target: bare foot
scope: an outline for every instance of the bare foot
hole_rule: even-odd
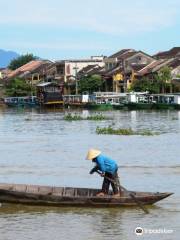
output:
[[[97,192],[96,196],[101,197],[105,196],[106,195],[102,192],[98,193]]]

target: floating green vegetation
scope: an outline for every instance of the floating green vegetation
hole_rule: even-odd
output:
[[[76,114],[72,115],[73,114],[69,113],[64,116],[64,120],[69,121],[75,121],[84,120],[81,116]]]
[[[97,114],[95,115],[89,116],[85,119],[89,120],[100,121],[105,120],[109,120],[111,119],[101,114]]]
[[[74,121],[85,120],[100,121],[105,120],[109,120],[111,119],[101,114],[97,114],[90,116],[89,116],[85,118],[81,117],[80,115],[74,114],[74,115],[70,113],[68,113],[68,114],[64,116],[64,120],[69,121]]]
[[[134,131],[131,129],[130,128],[126,129],[118,128],[120,129],[114,129],[110,126],[102,128],[98,127],[96,129],[96,133],[99,134],[104,134],[119,135],[134,135]]]
[[[146,129],[142,130],[138,131],[140,132],[136,132],[136,135],[149,136],[159,135],[159,133],[150,131],[151,130],[144,130]]]
[[[97,134],[101,134],[118,135],[137,135],[150,136],[157,135],[157,133],[154,133],[149,130],[145,130],[135,131],[130,128],[125,128],[113,129],[112,126],[110,126],[102,128],[98,127],[96,128],[96,132]]]

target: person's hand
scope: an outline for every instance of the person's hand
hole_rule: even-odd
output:
[[[101,173],[101,177],[104,177],[105,175],[105,173]]]
[[[90,174],[92,174],[98,170],[98,166],[94,166],[96,167],[93,167],[89,173]]]
[[[94,173],[94,169],[92,169],[89,173],[89,174],[93,174]]]

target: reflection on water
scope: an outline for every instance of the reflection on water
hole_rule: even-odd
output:
[[[120,237],[124,239],[135,239],[134,230],[138,225],[144,227],[151,226],[162,227],[162,220],[163,222],[163,227],[169,229],[169,221],[173,221],[175,223],[174,218],[177,213],[169,211],[170,210],[163,211],[163,208],[157,207],[151,207],[150,209],[151,215],[146,215],[144,214],[136,208],[130,209],[132,208],[112,209],[107,209],[103,208],[99,209],[93,208],[59,208],[37,207],[7,205],[2,207],[0,217],[1,223],[0,232],[8,239],[13,239],[13,235],[21,239],[83,239],[119,239]],[[174,230],[178,230],[175,224],[174,229]],[[164,220],[168,217],[167,221]]]
[[[176,111],[115,111],[102,113],[113,118],[112,120],[101,121],[82,121],[68,122],[63,120],[64,111],[44,111],[16,109],[5,109],[0,112],[0,182],[21,183],[66,186],[93,187],[101,187],[101,179],[98,175],[89,176],[88,173],[92,166],[91,162],[85,160],[87,150],[91,147],[99,148],[108,155],[117,160],[119,167],[121,182],[125,187],[134,190],[172,192],[176,193],[150,209],[151,215],[144,215],[138,208],[114,209],[51,208],[45,207],[35,207],[15,205],[3,205],[0,209],[0,239],[16,239],[20,240],[29,239],[75,239],[82,240],[87,239],[91,240],[100,239],[138,239],[133,230],[138,226],[149,228],[165,228],[174,230],[172,237],[165,235],[161,236],[157,235],[148,236],[148,239],[178,239],[180,215],[179,203],[180,199],[180,164],[179,160],[180,150],[180,112]],[[95,131],[97,126],[104,127],[112,124],[116,127],[139,129],[147,129],[160,132],[159,136],[112,136],[96,135]],[[80,111],[77,113],[88,115],[94,112]],[[146,235],[141,239],[147,239]]]

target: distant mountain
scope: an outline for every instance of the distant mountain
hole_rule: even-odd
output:
[[[7,67],[12,59],[16,58],[20,55],[15,52],[11,51],[7,51],[0,49],[0,68]]]

